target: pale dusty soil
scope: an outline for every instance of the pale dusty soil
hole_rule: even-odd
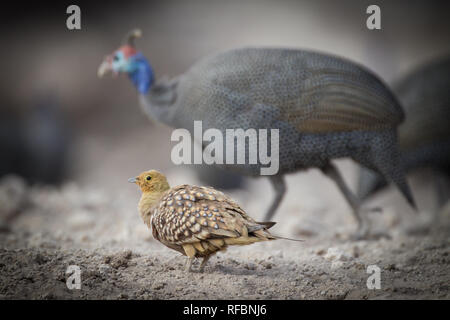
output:
[[[2,218],[0,237],[0,299],[254,299],[450,299],[450,205],[439,212],[439,222],[429,226],[434,205],[430,198],[431,186],[428,181],[413,181],[418,202],[431,209],[422,209],[415,216],[394,189],[390,189],[370,202],[384,207],[383,213],[371,216],[375,230],[388,230],[391,238],[366,241],[350,241],[347,236],[354,230],[355,225],[348,208],[333,185],[315,170],[288,176],[289,193],[275,219],[279,222],[273,229],[274,234],[305,239],[303,243],[284,241],[276,241],[243,247],[233,247],[211,259],[203,274],[184,272],[184,257],[155,241],[138,216],[136,206],[140,194],[135,186],[124,183],[122,188],[115,191],[69,183],[57,188],[24,186],[15,178],[3,179],[0,184],[0,199]],[[262,179],[248,182],[246,190],[231,193],[253,217],[260,218],[272,195],[268,183]],[[69,290],[66,286],[66,268],[70,265],[80,265],[82,283],[81,290]],[[366,286],[368,264],[381,267],[381,290],[368,290]],[[167,172],[171,183],[198,183],[188,171],[179,169]],[[338,164],[351,174],[353,168],[345,161]]]

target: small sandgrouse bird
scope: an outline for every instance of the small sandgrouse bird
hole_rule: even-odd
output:
[[[243,209],[233,200],[221,192],[209,187],[202,187],[184,184],[171,188],[163,174],[155,170],[142,172],[138,177],[128,179],[130,183],[135,183],[140,187],[142,194],[138,206],[139,213],[144,222],[152,231],[153,237],[166,246],[179,252],[188,257],[186,271],[192,271],[191,267],[194,258],[201,257],[203,258],[199,271],[203,271],[205,264],[212,255],[219,251],[223,251],[230,245],[244,245],[281,238],[270,234],[268,230],[275,222],[257,222],[247,215]]]

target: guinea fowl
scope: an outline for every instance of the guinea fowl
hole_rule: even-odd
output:
[[[428,167],[437,171],[437,178],[440,179],[444,175],[450,176],[450,128],[449,124],[450,114],[450,56],[421,67],[404,77],[394,86],[394,90],[405,109],[406,119],[399,128],[399,146],[401,154],[401,160],[406,171],[410,172],[416,169]],[[388,185],[382,176],[363,168],[360,173],[358,193],[363,200]],[[439,200],[441,207],[448,198],[448,194],[444,195],[440,189]]]
[[[330,161],[336,158],[349,157],[366,167],[375,170],[396,184],[413,207],[414,202],[402,168],[399,164],[396,129],[404,117],[403,111],[392,93],[377,77],[363,67],[341,58],[311,51],[275,48],[249,48],[235,49],[205,58],[195,64],[185,73],[171,80],[155,81],[154,73],[148,61],[134,46],[134,39],[141,36],[140,30],[134,30],[127,35],[125,43],[111,55],[107,56],[99,68],[97,75],[102,76],[108,71],[127,74],[138,91],[142,108],[149,117],[175,128],[185,128],[192,132],[194,121],[201,120],[204,129],[215,128],[223,132],[227,129],[279,129],[279,172],[269,177],[275,190],[276,195],[264,218],[269,221],[277,209],[286,191],[285,174],[311,168],[319,168],[336,183],[350,205],[358,223],[357,239],[368,235],[365,213],[358,199],[350,190],[337,169]],[[261,164],[219,165],[247,176],[256,176],[260,175]]]

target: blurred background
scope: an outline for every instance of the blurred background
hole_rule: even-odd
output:
[[[153,239],[137,212],[140,191],[126,180],[147,169],[154,168],[165,172],[171,185],[186,183],[221,186],[222,180],[211,180],[212,172],[201,173],[191,167],[175,167],[170,160],[172,129],[160,124],[151,124],[139,108],[136,90],[125,76],[97,79],[97,69],[105,56],[117,48],[128,31],[138,26],[144,35],[136,44],[151,62],[157,77],[178,75],[207,54],[244,46],[273,46],[311,49],[342,56],[369,68],[390,86],[416,68],[450,55],[450,1],[384,0],[371,1],[359,0],[193,0],[129,1],[64,1],[4,2],[0,10],[0,234],[0,299],[105,298],[119,299],[126,298],[234,299],[243,297],[273,299],[338,298],[449,298],[449,257],[450,203],[434,218],[440,209],[433,175],[428,171],[408,176],[419,209],[416,215],[396,189],[390,187],[370,198],[366,206],[383,208],[382,214],[374,213],[369,217],[374,231],[389,232],[390,239],[375,241],[346,241],[357,226],[350,208],[333,182],[315,168],[286,176],[287,193],[275,217],[274,234],[307,240],[303,242],[276,241],[235,248],[212,259],[208,275],[184,276],[182,257]],[[275,195],[267,179],[247,179],[240,189],[226,190],[254,219],[261,219]],[[383,270],[383,290],[366,290],[366,265],[378,264]],[[65,283],[67,265],[80,265],[83,270],[83,290],[67,290]],[[343,159],[336,162],[350,186],[356,191],[359,168],[351,160]],[[81,30],[68,30],[66,9],[71,3],[81,7]],[[381,8],[381,30],[368,30],[366,8],[375,3]],[[448,112],[435,118],[443,132],[449,133]],[[425,225],[425,232],[406,232],[408,223],[418,231]],[[437,77],[449,81],[449,73]],[[450,99],[448,93],[438,100]]]
[[[104,56],[117,48],[126,32],[135,27],[143,29],[143,37],[136,45],[149,58],[158,78],[165,75],[172,76],[182,73],[197,60],[208,54],[242,46],[276,46],[313,49],[339,55],[364,65],[373,71],[389,84],[416,67],[450,52],[450,3],[446,1],[376,1],[381,8],[382,30],[369,31],[366,27],[366,9],[372,1],[293,0],[271,1],[258,0],[250,1],[136,1],[104,1],[106,2],[76,1],[81,9],[81,30],[67,30],[66,25],[68,2],[15,3],[2,10],[0,66],[2,76],[0,80],[0,175],[18,174],[31,183],[56,184],[72,181],[80,185],[116,192],[129,188],[126,179],[145,169],[154,168],[168,172],[172,184],[197,182],[189,169],[174,168],[170,160],[170,139],[171,129],[160,124],[150,124],[139,108],[136,91],[125,76],[117,80],[109,78],[100,80],[96,75],[97,69]],[[334,188],[321,174],[314,171],[308,173],[315,183],[302,184],[302,176],[295,177],[301,195],[319,193],[323,185]],[[344,162],[338,164],[350,171],[350,179],[357,181],[353,164]],[[263,189],[269,192],[269,184],[263,181]],[[256,206],[263,208],[270,199],[261,199],[265,204]],[[324,202],[318,195],[315,202]],[[336,192],[339,202],[346,205]],[[289,191],[286,198],[295,197]]]

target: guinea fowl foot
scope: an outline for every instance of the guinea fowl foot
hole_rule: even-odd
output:
[[[369,240],[378,240],[383,238],[388,239],[392,239],[391,235],[386,232],[382,231],[380,231],[374,232],[367,228],[358,228],[356,232],[350,236],[350,240],[354,241]]]
[[[367,240],[378,240],[384,238],[390,239],[391,237],[387,232],[381,231],[377,231],[375,232],[371,229],[368,217],[368,214],[373,213],[381,213],[382,209],[379,207],[375,207],[371,208],[361,208],[355,212],[355,216],[358,217],[358,227],[355,233],[351,235],[350,239],[354,241]]]
[[[358,228],[355,233],[353,233],[350,237],[351,240],[353,241],[368,240],[369,236],[369,229],[366,227],[358,227]]]
[[[335,182],[338,187],[352,209],[352,213],[356,220],[358,224],[358,228],[355,234],[353,234],[350,238],[355,241],[361,240],[378,239],[382,237],[389,237],[389,235],[382,233],[372,233],[370,230],[370,221],[368,217],[369,213],[382,213],[381,207],[367,208],[362,207],[360,199],[354,195],[352,191],[348,187],[346,183],[337,169],[332,163],[328,163],[327,165],[322,168],[322,171],[331,179]]]
[[[381,231],[375,232],[359,232],[359,230],[353,234],[350,238],[352,241],[371,240],[379,240],[383,238],[386,239],[392,239],[392,236],[386,232]]]

